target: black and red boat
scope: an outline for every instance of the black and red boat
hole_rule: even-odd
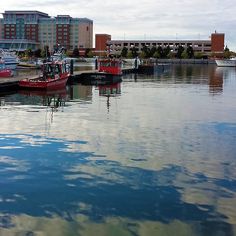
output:
[[[79,78],[79,82],[83,84],[96,85],[104,85],[109,84],[118,83],[122,81],[122,61],[118,59],[98,59],[97,62],[98,71],[96,72],[86,73],[82,74]]]

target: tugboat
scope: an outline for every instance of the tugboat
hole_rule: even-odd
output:
[[[42,70],[42,74],[35,78],[28,79],[24,79],[19,81],[19,86],[23,88],[36,89],[56,89],[60,88],[65,87],[68,79],[70,75],[70,68],[69,64],[64,61],[51,61],[43,63]]]
[[[98,68],[99,72],[104,73],[105,73],[113,75],[122,75],[122,71],[121,66],[122,68],[122,62],[121,60],[113,59],[102,59],[98,60]]]
[[[97,85],[104,85],[118,83],[122,81],[122,61],[118,59],[101,59],[97,60],[97,58],[95,62],[96,64],[96,69],[98,69],[98,72],[86,73],[82,74],[78,81],[82,83],[82,84]]]

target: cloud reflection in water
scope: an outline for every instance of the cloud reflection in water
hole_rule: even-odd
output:
[[[50,139],[39,145],[27,145],[18,137],[11,136],[1,139],[5,146],[10,144],[18,145],[22,143],[23,147],[16,152],[10,149],[4,149],[5,156],[1,156],[0,162],[1,168],[0,175],[1,179],[0,206],[0,211],[6,213],[1,216],[1,227],[6,228],[14,227],[14,218],[26,215],[38,218],[48,217],[52,219],[56,217],[62,220],[77,222],[77,216],[85,216],[92,222],[104,222],[109,218],[126,218],[137,222],[141,221],[160,222],[167,225],[176,220],[192,224],[196,222],[202,222],[201,230],[208,229],[211,224],[213,231],[209,235],[222,230],[232,236],[231,226],[227,222],[227,217],[217,211],[211,203],[206,204],[187,201],[183,197],[186,190],[196,187],[202,189],[206,187],[204,183],[208,182],[212,183],[213,188],[217,186],[222,195],[217,194],[218,198],[233,197],[225,189],[226,184],[202,175],[190,173],[187,169],[179,166],[170,165],[160,170],[151,170],[121,165],[118,161],[99,160],[94,152],[68,152],[67,144],[60,140]],[[13,175],[18,175],[23,173],[27,178],[13,178]],[[77,149],[80,145],[87,145],[87,142],[76,142]],[[41,137],[28,137],[32,139],[41,140]],[[13,167],[16,173],[12,173],[9,167]]]

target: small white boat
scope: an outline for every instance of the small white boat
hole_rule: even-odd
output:
[[[38,59],[34,61],[20,61],[18,65],[20,69],[21,68],[27,68],[36,69],[40,69],[42,67],[43,63],[44,62],[39,59]]]
[[[236,67],[236,57],[229,59],[217,59],[215,60],[217,65],[217,66],[224,67]]]
[[[5,65],[7,69],[14,69],[12,70],[16,69],[17,65],[19,64],[19,60],[17,56],[17,55],[14,54],[14,53],[4,49],[0,49],[0,59],[4,61],[5,63]]]

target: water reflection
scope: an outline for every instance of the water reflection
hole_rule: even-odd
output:
[[[59,90],[37,90],[19,90],[18,93],[24,95],[28,97],[40,97],[42,100],[42,105],[45,106],[52,107],[50,108],[55,109],[59,107],[60,106],[65,106],[65,103],[68,98],[67,95],[67,88],[63,88]],[[28,100],[30,100],[29,98]]]
[[[87,101],[91,101],[92,99],[92,86],[88,85],[76,84],[75,85],[70,87],[69,89],[70,99],[75,100],[79,99],[80,100]]]
[[[218,68],[217,69],[212,71],[212,73],[209,78],[209,92],[213,94],[213,95],[220,94],[223,92],[223,71]]]
[[[217,68],[216,66],[208,65],[194,65],[196,66],[188,65],[172,65],[170,70],[165,71],[165,73],[160,73],[152,75],[141,75],[133,74],[132,76],[128,75],[124,75],[124,81],[131,81],[140,82],[145,81],[162,83],[177,84],[196,84],[209,85],[209,93],[214,95],[223,93],[223,80],[228,77],[229,71],[233,68]]]
[[[16,94],[2,95],[4,105],[0,107],[0,235],[124,235],[226,235],[236,235],[236,166],[235,159],[236,125],[235,120],[236,108],[234,103],[236,82],[234,70],[217,71],[216,67],[174,67],[168,74],[156,76],[125,75],[122,84],[96,87],[78,84],[52,94],[34,94],[22,91]],[[52,107],[56,107],[52,121],[48,122],[45,115]],[[45,131],[45,123],[50,125]],[[218,93],[221,96],[211,96]]]
[[[114,83],[116,84],[106,85],[102,85],[98,86],[99,94],[99,96],[103,96],[107,97],[107,110],[109,114],[109,109],[111,105],[110,101],[110,97],[115,97],[121,95],[121,83]]]
[[[67,221],[77,221],[77,215],[86,215],[91,222],[102,222],[108,217],[112,216],[139,222],[143,220],[153,222],[157,221],[164,224],[169,224],[174,220],[186,222],[202,222],[195,231],[203,235],[214,235],[221,230],[226,235],[233,235],[233,229],[227,221],[227,217],[219,212],[210,204],[196,204],[183,201],[182,194],[185,186],[179,186],[178,180],[180,172],[185,183],[198,184],[205,182],[206,176],[197,174],[194,175],[178,166],[171,165],[159,171],[154,171],[131,167],[126,167],[116,162],[110,161],[96,161],[96,154],[87,152],[67,153],[60,151],[66,145],[58,140],[53,140],[39,146],[31,147],[26,144],[16,153],[10,149],[4,152],[8,158],[0,158],[1,168],[1,180],[0,212],[8,212],[1,216],[1,228],[14,228],[15,224],[11,215],[28,215],[36,217],[46,217],[50,218],[59,217]],[[9,136],[1,135],[2,145],[9,146],[13,143],[21,143],[21,139]],[[221,187],[217,184],[220,195],[225,198],[230,197],[229,193],[224,189],[225,183]],[[81,146],[87,144],[77,141]]]

